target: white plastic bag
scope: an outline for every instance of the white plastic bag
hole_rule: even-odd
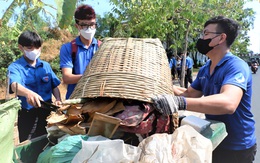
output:
[[[123,140],[112,140],[92,141],[82,141],[82,148],[75,156],[72,161],[72,163],[81,163],[85,162],[92,163],[110,163],[125,162],[123,163],[132,162],[137,162],[139,158],[141,152],[139,148],[131,145],[124,144]]]
[[[173,134],[155,134],[145,139],[140,143],[138,147],[142,148],[142,152],[140,158],[140,163],[159,163],[163,162],[172,163],[211,163],[212,157],[212,145],[211,141],[203,136],[190,126],[185,125],[176,129]]]

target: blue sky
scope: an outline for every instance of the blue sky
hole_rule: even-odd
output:
[[[254,28],[249,31],[250,40],[251,44],[249,48],[251,50],[255,53],[260,53],[260,10],[260,5],[259,0],[253,0],[253,1],[246,4],[245,7],[250,8],[254,8],[252,9],[256,12],[256,16],[254,24]],[[109,12],[112,8],[113,7],[109,4],[109,0],[86,0],[87,4],[90,4],[95,10],[97,14],[102,15],[106,12]],[[0,19],[6,9],[10,4],[13,1],[11,0],[0,0]],[[43,0],[44,3],[50,4],[55,6],[54,0]],[[55,13],[55,10],[49,8],[47,9],[51,11],[49,12]]]
[[[254,28],[249,31],[249,33],[251,45],[249,48],[251,50],[255,53],[260,53],[260,29],[259,31],[260,27],[260,1],[258,0],[253,0],[255,1],[246,4],[245,7],[250,8],[251,8],[256,12],[254,24]]]

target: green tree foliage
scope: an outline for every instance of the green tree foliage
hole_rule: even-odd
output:
[[[63,29],[69,27],[69,24],[70,26],[72,19],[73,21],[74,10],[75,12],[76,4],[77,0],[64,0],[63,4],[62,5],[62,13],[61,18],[59,22],[59,27]]]
[[[53,6],[43,2],[44,1],[38,0],[13,0],[9,6],[4,13],[2,17],[2,22],[3,24],[7,24],[10,21],[16,22],[18,17],[23,14],[26,13],[27,17],[28,15],[30,20],[30,16],[34,16],[40,14],[40,13],[45,16],[50,16],[54,18],[56,17],[52,13],[45,9],[48,7],[55,9]],[[14,11],[17,9],[22,9],[17,12]]]
[[[1,56],[0,61],[0,65],[1,69],[0,74],[0,82],[2,83],[6,80],[7,68],[9,64],[16,60],[21,56],[21,52],[18,48],[17,40],[19,36],[23,31],[27,30],[31,30],[37,32],[45,40],[53,37],[49,37],[52,36],[50,30],[43,29],[46,27],[49,27],[50,24],[43,19],[38,13],[45,10],[43,7],[44,4],[40,1],[24,1],[14,0],[10,5],[4,14],[1,20],[0,33],[1,33],[0,38],[0,49],[1,47],[0,56]],[[19,13],[16,13],[15,10],[19,6]],[[14,22],[10,26],[10,21]]]
[[[245,36],[246,36],[250,26],[252,26],[254,12],[250,9],[243,9],[245,2],[244,0],[231,1],[221,0],[176,0],[172,1],[166,0],[152,0],[154,1],[146,0],[110,0],[113,5],[116,6],[113,10],[117,17],[116,21],[122,22],[115,28],[120,29],[126,32],[128,36],[143,37],[157,37],[164,41],[168,41],[167,48],[179,49],[183,51],[185,50],[184,46],[186,41],[191,45],[189,50],[194,50],[195,41],[199,36],[205,21],[214,16],[221,15],[232,18],[240,22],[242,28],[240,37],[243,41],[243,46],[248,47],[248,41]],[[186,39],[185,38],[188,29],[190,30]]]
[[[99,39],[106,37],[130,37],[153,38],[158,38],[169,48],[174,50],[175,54],[179,51],[186,53],[188,51],[192,52],[196,51],[195,44],[203,27],[204,22],[211,17],[219,15],[223,15],[237,20],[241,25],[241,32],[238,39],[233,45],[232,50],[237,54],[248,52],[247,48],[249,44],[249,40],[247,33],[252,25],[254,18],[252,9],[242,9],[246,1],[242,0],[191,0],[109,0],[114,7],[112,12],[108,13],[103,17],[97,16],[98,29],[96,35]],[[55,7],[44,2],[44,0],[13,0],[5,12],[1,20],[0,33],[1,31],[0,43],[2,48],[7,49],[2,51],[0,55],[4,53],[8,54],[12,52],[16,55],[16,39],[23,30],[28,29],[37,31],[45,40],[55,36],[52,31],[45,28],[54,28],[54,30],[66,29],[75,34],[79,33],[74,27],[73,15],[77,5],[87,2],[80,0],[55,0],[56,4]],[[45,8],[50,7],[57,11],[57,15],[54,15]],[[53,26],[49,20],[51,16],[57,23]],[[15,22],[13,26],[9,30],[8,23]],[[39,15],[45,15],[45,21]],[[9,60],[12,61],[15,57],[10,57]],[[14,12],[19,8],[19,13]],[[6,65],[2,67],[8,67]],[[1,44],[3,42],[6,44]]]
[[[177,51],[184,52],[184,63],[185,61],[187,50],[191,52],[196,51],[195,46],[196,40],[197,40],[205,22],[210,18],[218,15],[222,15],[237,20],[241,25],[241,33],[238,39],[235,43],[232,50],[236,53],[245,52],[249,43],[247,32],[252,24],[253,16],[254,12],[250,9],[243,9],[245,2],[244,0],[229,1],[223,0],[195,0],[197,1],[189,0],[152,0],[154,1],[146,0],[110,0],[111,3],[116,6],[113,11],[116,13],[117,19],[121,22],[127,22],[125,23],[120,23],[116,28],[120,31],[125,31],[124,36],[141,37],[146,37],[159,38],[161,41],[166,43],[166,48],[174,49],[176,54]],[[183,62],[181,86],[184,86],[184,64]]]
[[[0,84],[4,82],[6,78],[7,70],[8,65],[12,63],[14,61],[19,57],[21,56],[21,53],[17,45],[17,38],[19,34],[19,31],[11,29],[6,26],[2,25],[1,28],[0,33],[1,31],[0,40],[0,50],[1,48],[0,55]]]

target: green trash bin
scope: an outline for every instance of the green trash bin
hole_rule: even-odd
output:
[[[14,125],[17,118],[19,108],[20,110],[21,108],[21,101],[16,98],[14,98],[7,101],[4,100],[0,100],[0,146],[0,163],[5,162],[12,162],[14,146]]]
[[[31,139],[32,140],[27,140],[21,143],[14,148],[13,162],[16,163],[36,163],[39,155],[40,155],[41,151],[42,153],[46,147],[48,147],[49,142],[47,138],[47,134]]]

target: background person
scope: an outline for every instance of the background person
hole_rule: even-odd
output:
[[[182,59],[181,58],[181,54],[178,54],[176,57],[176,66],[177,74],[180,81],[181,78],[181,65]]]
[[[171,72],[172,78],[172,80],[174,80],[177,73],[176,66],[177,63],[175,58],[174,55],[171,55],[170,61],[169,64]]]
[[[10,83],[10,92],[13,93],[15,92],[18,96],[22,103],[22,109],[18,113],[18,126],[19,136],[20,142],[36,137],[43,135],[47,133],[45,127],[47,125],[46,118],[50,115],[50,110],[45,109],[41,107],[40,100],[52,103],[52,93],[56,99],[55,105],[61,104],[60,92],[58,88],[60,81],[54,73],[49,63],[46,62],[39,59],[41,53],[41,49],[42,41],[39,35],[34,32],[29,31],[25,31],[19,36],[18,41],[18,45],[19,49],[23,52],[23,56],[16,61],[10,64],[8,68]]]
[[[193,60],[189,55],[189,53],[187,53],[186,60],[186,64],[185,71],[186,69],[185,78],[185,82],[184,80],[185,84],[185,88],[188,88],[188,83],[192,84],[193,80],[192,74],[193,70],[193,66],[194,64]]]

